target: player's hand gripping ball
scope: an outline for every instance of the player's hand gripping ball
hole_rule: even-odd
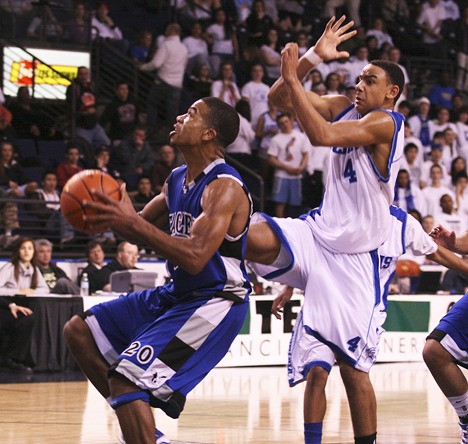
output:
[[[102,193],[113,199],[119,201],[121,198],[120,186],[118,182],[108,174],[100,170],[90,170],[84,170],[76,174],[69,179],[63,188],[60,200],[62,213],[66,219],[76,230],[88,233],[95,233],[86,220],[82,220],[84,215],[91,215],[98,214],[96,210],[83,206],[83,200],[92,201],[100,201],[91,191],[95,190]]]

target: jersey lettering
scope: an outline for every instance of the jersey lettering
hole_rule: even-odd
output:
[[[357,175],[355,169],[354,170],[352,159],[348,159],[346,163],[345,169],[344,172],[344,177],[348,179],[350,183],[354,183],[357,182]]]
[[[332,150],[333,153],[341,155],[345,155],[357,149],[357,147],[353,147],[343,148],[333,147]]]
[[[387,269],[391,265],[393,258],[394,257],[388,256],[380,256],[380,268],[383,269]]]
[[[170,227],[171,235],[176,235],[186,237],[190,236],[190,232],[193,221],[193,216],[189,213],[188,213],[182,211],[178,212],[169,214],[169,223]]]

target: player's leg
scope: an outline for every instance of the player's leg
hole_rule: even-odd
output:
[[[462,444],[468,443],[468,384],[466,378],[456,363],[468,366],[468,338],[466,321],[468,314],[468,294],[465,294],[448,312],[433,331],[429,335],[423,351],[424,360],[435,380],[459,417],[459,422],[462,432]]]
[[[107,374],[110,367],[109,363],[105,360],[98,348],[91,332],[87,324],[82,317],[75,315],[65,324],[63,334],[68,347],[79,366],[89,380],[104,398],[109,398],[110,394],[109,384]]]
[[[377,426],[377,410],[375,393],[368,373],[357,369],[343,361],[339,361],[340,373],[346,390],[352,421],[356,444],[371,444],[376,442]]]

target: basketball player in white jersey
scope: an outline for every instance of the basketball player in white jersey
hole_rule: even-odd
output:
[[[468,380],[459,367],[468,368],[468,292],[448,311],[428,337],[423,353],[423,357],[436,382],[458,415],[461,435],[461,444],[468,444]],[[443,245],[452,251],[462,254],[468,254],[468,232],[458,237],[454,233],[439,225],[432,230],[431,235],[439,245]]]
[[[280,319],[282,309],[292,296],[294,287],[304,290],[308,279],[308,270],[307,263],[302,253],[302,235],[289,223],[290,219],[278,219],[257,213],[253,216],[248,238],[246,257],[250,260],[250,265],[257,275],[282,283],[288,284],[275,299],[272,306],[272,313]],[[395,273],[397,259],[409,249],[416,255],[427,255],[429,259],[447,267],[468,273],[468,264],[445,248],[437,245],[424,231],[419,222],[400,208],[391,205],[390,209],[392,230],[388,239],[379,249],[380,261],[380,283],[382,294],[382,303],[374,309],[379,319],[379,336],[383,331],[382,326],[386,318],[388,287]],[[322,424],[326,408],[325,388],[330,370],[335,362],[335,355],[332,349],[312,336],[303,333],[302,310],[298,316],[294,327],[289,350],[288,374],[290,386],[307,381],[304,397],[304,423]],[[313,434],[305,432],[305,444],[321,443],[321,433],[317,431]],[[372,360],[376,362],[377,352],[376,349]],[[353,409],[351,398],[349,408]]]
[[[301,81],[308,72],[322,62],[349,56],[346,52],[337,51],[337,45],[355,35],[354,31],[348,32],[354,23],[343,24],[345,17],[336,21],[333,17],[327,24],[324,32],[314,47],[299,59],[297,44],[288,43],[282,53],[281,76],[270,90],[269,97],[280,109],[294,112],[313,146],[331,146],[330,167],[322,205],[303,220],[294,221],[296,228],[303,231],[310,269],[305,292],[303,319],[305,331],[333,349],[339,360],[343,361],[341,372],[348,396],[353,402],[352,418],[358,444],[375,443],[377,426],[375,395],[368,374],[378,336],[377,331],[378,321],[374,309],[381,301],[378,273],[379,269],[378,247],[386,240],[390,232],[389,206],[393,200],[396,177],[403,154],[403,116],[392,110],[404,87],[404,76],[397,64],[379,60],[370,62],[363,70],[356,88],[356,98],[353,105],[346,96],[320,96],[310,91],[304,91]]]

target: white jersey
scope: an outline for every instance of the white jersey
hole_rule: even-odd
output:
[[[394,190],[396,178],[403,155],[404,143],[404,117],[399,113],[386,110],[378,110],[386,112],[392,117],[395,123],[395,129],[387,169],[387,177],[382,177],[377,170],[366,148],[361,146],[357,147],[343,148],[335,147],[331,148],[330,164],[324,197],[320,207],[311,211],[307,220],[311,227],[318,242],[330,251],[338,253],[360,253],[372,251],[379,247],[388,237],[390,230],[389,205],[394,201]],[[353,105],[349,105],[335,120],[356,120],[361,117]]]

